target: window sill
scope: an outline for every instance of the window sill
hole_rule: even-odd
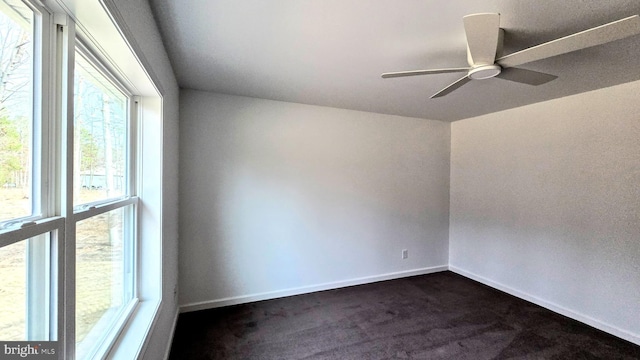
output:
[[[155,324],[156,318],[161,306],[161,301],[155,299],[149,300],[139,301],[136,308],[123,329],[119,337],[117,338],[105,359],[123,360],[136,359],[142,354],[149,336]]]

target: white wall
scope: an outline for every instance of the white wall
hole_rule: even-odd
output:
[[[640,131],[640,81],[452,123],[451,157],[450,264],[453,270],[543,305],[640,344]]]
[[[179,89],[148,3],[146,0],[109,0],[114,3],[124,23],[119,25],[127,29],[125,35],[132,36],[129,40],[135,42],[142,52],[138,55],[144,58],[154,79],[161,88],[163,97],[162,132],[162,277],[162,305],[151,332],[143,358],[148,359],[163,359],[170,344],[174,321],[177,314],[177,296],[173,295],[178,285],[178,146],[178,105]]]
[[[450,123],[441,122],[187,90],[182,90],[180,100],[180,304],[191,310],[430,271],[439,266],[446,268],[448,257],[448,231]],[[401,260],[401,249],[409,249],[409,259]]]

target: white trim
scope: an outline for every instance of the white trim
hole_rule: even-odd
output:
[[[138,167],[138,188],[141,201],[138,207],[138,228],[139,244],[137,250],[137,287],[138,295],[141,299],[159,301],[158,309],[152,313],[150,319],[151,326],[142,341],[142,349],[140,354],[144,354],[151,339],[151,335],[161,314],[165,300],[163,296],[164,275],[163,270],[163,249],[164,245],[163,222],[163,178],[164,174],[163,163],[163,114],[162,95],[152,97],[141,97],[139,101],[140,107],[140,115],[138,119],[138,129],[140,136],[138,145],[140,152]]]
[[[155,305],[155,309],[153,309],[152,315],[148,317],[149,321],[145,324],[148,325],[145,329],[144,334],[141,338],[140,343],[138,350],[135,355],[135,359],[142,359],[148,348],[149,343],[151,334],[155,331],[160,315],[163,310],[165,302],[164,303],[161,299],[153,302],[149,302],[145,305],[148,310],[153,305]],[[125,340],[128,340],[125,335]]]
[[[589,316],[572,310],[562,306],[508,286],[454,266],[449,265],[449,270],[453,272],[486,285],[514,296],[530,302],[562,315],[578,321],[623,339],[631,342],[640,346],[640,334],[635,334],[593,318]]]
[[[175,314],[174,318],[172,322],[172,326],[167,345],[163,359],[168,360],[170,355],[170,353],[172,346],[176,328],[177,326],[178,317],[180,313],[180,311],[176,311]]]
[[[153,68],[150,64],[135,37],[133,32],[130,30],[118,8],[115,4],[113,0],[100,0],[100,3],[119,32],[122,38],[127,44],[144,72],[151,82],[158,94],[164,95],[165,93],[158,76],[154,72]],[[143,94],[141,91],[139,95]]]
[[[102,357],[108,359],[137,359],[142,358],[146,350],[148,340],[156,325],[158,315],[162,309],[162,302],[153,300],[143,300],[138,302],[132,313],[128,318],[121,332],[120,336],[117,337],[107,353]]]
[[[389,280],[413,276],[429,274],[449,270],[447,265],[430,267],[403,271],[339,281],[299,287],[279,290],[252,294],[243,295],[186,304],[180,306],[180,312],[182,313],[245,303],[284,297],[322,291]]]
[[[134,298],[118,310],[108,309],[96,323],[82,341],[76,343],[76,358],[89,359],[93,359],[99,354],[107,354],[111,349],[123,331],[125,325],[132,314],[138,305],[139,299]],[[108,312],[109,316],[105,316]]]

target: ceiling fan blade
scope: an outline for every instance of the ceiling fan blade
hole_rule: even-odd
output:
[[[530,70],[519,68],[506,68],[498,75],[496,77],[507,80],[536,86],[541,85],[556,79],[558,76],[553,75]]]
[[[485,65],[494,63],[499,40],[500,24],[500,15],[496,13],[481,13],[464,16],[463,21],[466,35],[469,54],[474,65]]]
[[[437,74],[451,73],[462,72],[468,72],[470,68],[448,68],[444,69],[440,69],[420,70],[407,71],[393,72],[384,73],[380,76],[383,78],[388,78],[401,77],[422,75]]]
[[[496,60],[497,64],[504,68],[512,67],[531,62],[574,51],[583,49],[617,40],[640,33],[640,17],[637,15],[629,17],[580,32],[535,46],[511,54],[500,58]]]
[[[462,78],[461,78],[430,97],[431,99],[435,98],[442,97],[450,93],[459,88],[470,81],[472,80],[467,76],[466,76]]]

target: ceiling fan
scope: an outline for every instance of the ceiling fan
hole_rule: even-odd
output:
[[[586,30],[503,56],[502,51],[502,45],[504,30],[500,28],[500,15],[496,13],[481,13],[464,16],[463,20],[467,41],[467,59],[470,67],[404,71],[383,73],[381,78],[388,78],[423,75],[464,72],[468,74],[431,96],[432,99],[447,95],[472,80],[480,80],[495,77],[531,85],[540,85],[557,78],[557,76],[515,67],[523,64],[603,44],[640,33],[640,17],[636,15]]]

